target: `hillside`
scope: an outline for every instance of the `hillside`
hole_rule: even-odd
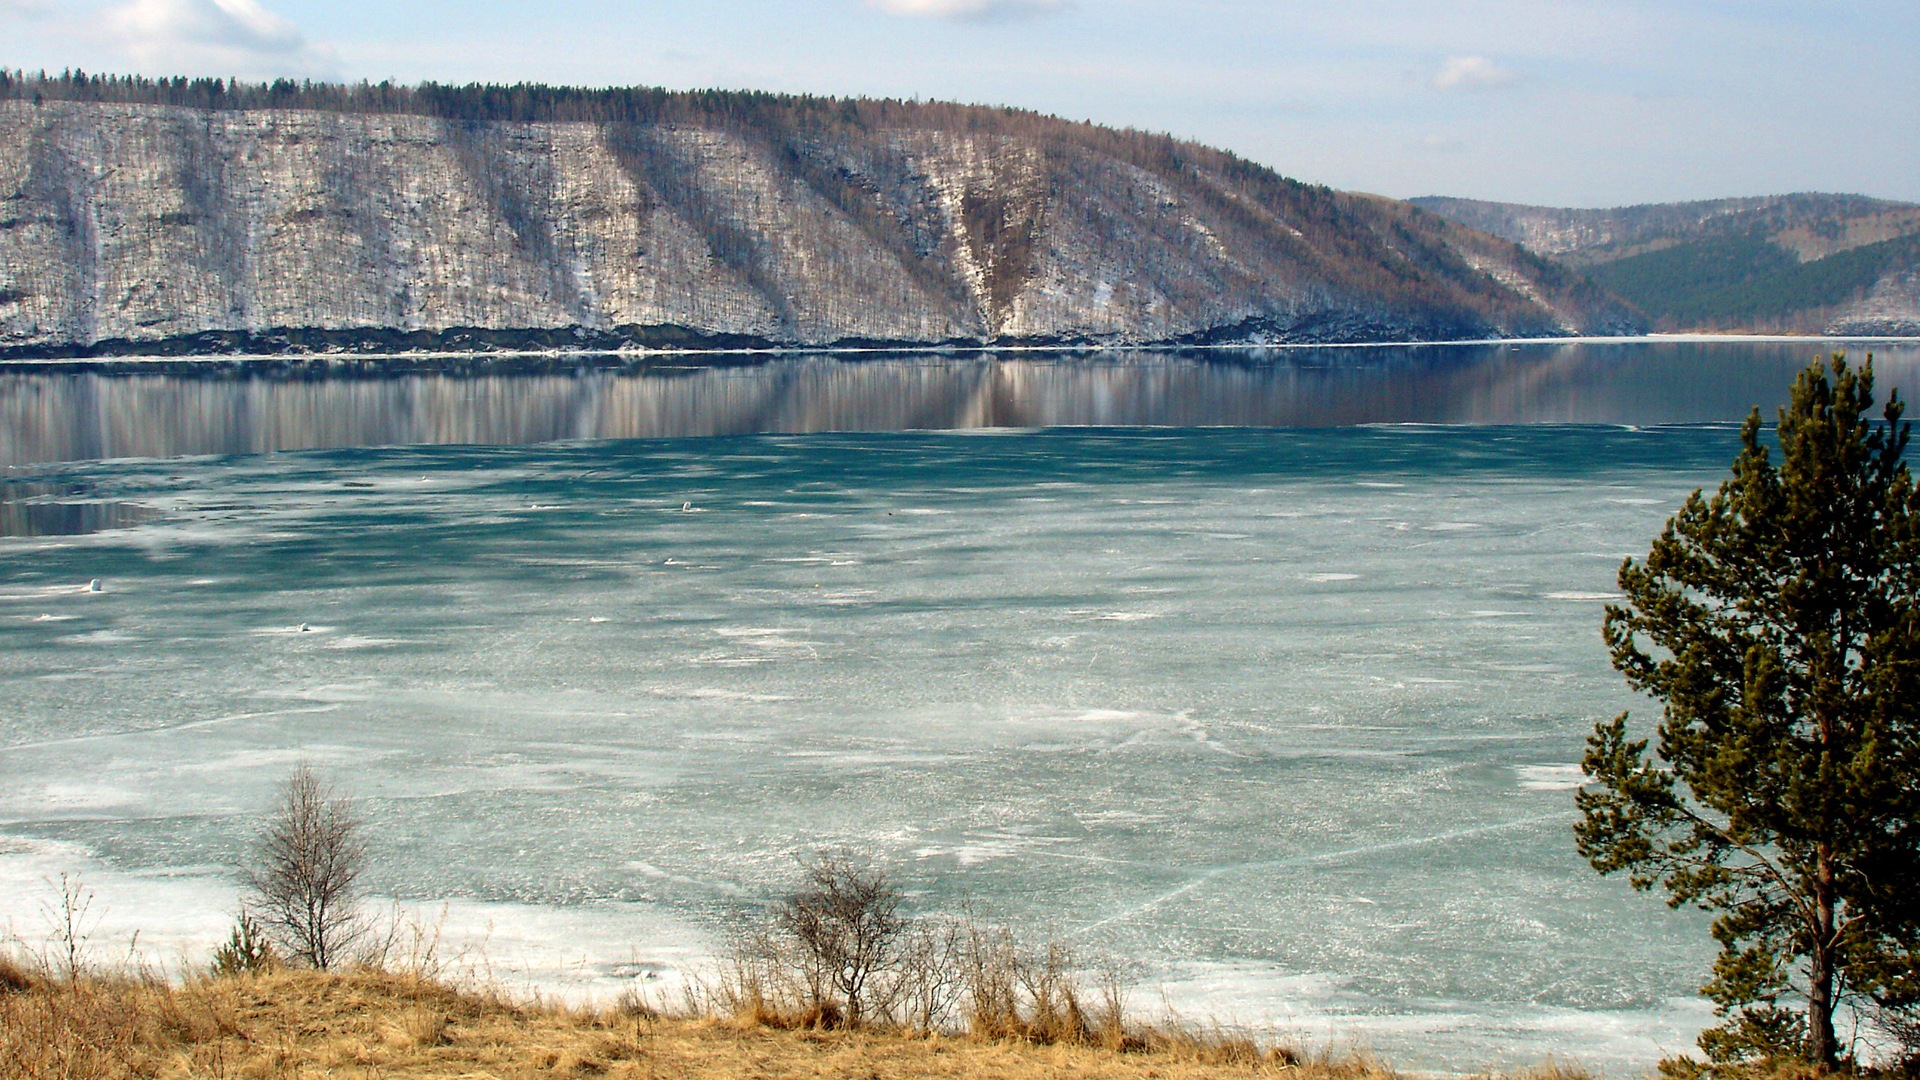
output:
[[[1314,1062],[1222,1039],[1163,1040],[1159,1046],[1112,1047],[875,1031],[786,1030],[730,1018],[673,1018],[646,1008],[568,1008],[453,987],[416,976],[370,971],[336,974],[293,971],[195,980],[181,987],[130,978],[34,979],[0,985],[0,1067],[8,1077],[75,1077],[97,1080],[215,1077],[364,1077],[368,1078],[589,1077],[742,1080],[749,1077],[1004,1080],[1105,1077],[1114,1080],[1237,1080],[1283,1073],[1304,1080],[1396,1080],[1392,1071],[1357,1060]],[[1545,1070],[1540,1080],[1587,1080],[1583,1074]]]
[[[1430,212],[1515,242],[1583,271],[1594,281],[1640,307],[1661,329],[1816,331],[1846,334],[1920,334],[1920,206],[1851,195],[1796,194],[1783,196],[1635,206],[1610,209],[1564,209],[1435,197],[1412,200]]]
[[[986,107],[729,93],[474,87],[312,86],[0,76],[0,352],[12,355],[492,346],[751,345],[1365,341],[1636,331],[1640,317],[1577,275],[1506,242],[1398,203],[1299,183],[1220,151],[1168,138]]]

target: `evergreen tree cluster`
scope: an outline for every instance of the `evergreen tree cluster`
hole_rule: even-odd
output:
[[[1092,141],[1109,153],[1125,145],[1139,161],[1176,162],[1181,154],[1202,154],[1261,172],[1268,171],[1227,152],[1179,142],[1168,135],[1071,121],[1027,109],[889,98],[844,98],[747,90],[671,90],[655,87],[571,87],[535,83],[401,84],[390,81],[350,83],[281,79],[261,83],[227,79],[102,74],[70,69],[54,74],[0,68],[0,100],[89,102],[221,110],[299,110],[382,115],[418,115],[465,123],[618,123],[819,130],[907,128],[1028,136],[1040,134]]]
[[[1578,794],[1577,848],[1602,873],[1625,873],[1638,889],[1664,889],[1671,904],[1709,910],[1720,951],[1703,991],[1725,1021],[1699,1040],[1715,1067],[1794,1059],[1832,1068],[1853,1055],[1838,1017],[1846,1010],[1904,1042],[1920,1001],[1920,659],[1920,493],[1904,460],[1910,433],[1897,395],[1873,418],[1872,364],[1854,370],[1838,355],[1801,373],[1777,426],[1779,457],[1768,447],[1757,408],[1746,424],[1733,474],[1712,497],[1696,491],[1641,560],[1628,559],[1618,575],[1624,602],[1608,607],[1604,627],[1614,664],[1631,686],[1661,701],[1655,739],[1631,739],[1624,714],[1595,728],[1583,766],[1593,785]]]
[[[1809,322],[1809,313],[1825,312],[1866,294],[1883,276],[1920,264],[1920,232],[1854,248],[1803,263],[1791,252],[1773,242],[1767,231],[1757,228],[1748,232],[1696,241],[1590,266],[1586,274],[1657,320],[1664,329],[1789,329]]]

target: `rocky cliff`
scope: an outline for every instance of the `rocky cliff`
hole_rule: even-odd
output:
[[[508,110],[475,117],[408,97],[400,107],[203,107],[19,95],[0,102],[0,349],[11,355],[219,349],[386,349],[507,345],[815,345],[865,343],[1181,342],[1427,339],[1637,331],[1638,315],[1579,277],[1510,243],[1396,202],[1303,185],[1206,147],[996,109],[654,92],[674,108],[612,118],[572,119]]]
[[[1799,194],[1596,209],[1556,208],[1437,197],[1412,200],[1433,213],[1510,240],[1578,269],[1643,309],[1665,329],[1791,330],[1868,335],[1920,335],[1920,205],[1849,195]]]

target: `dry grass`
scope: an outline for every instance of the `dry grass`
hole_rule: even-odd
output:
[[[1249,1042],[1167,1031],[1126,1052],[1090,1045],[1045,1045],[1026,1040],[770,1028],[737,1020],[672,1018],[633,1009],[589,1010],[514,1002],[492,994],[460,990],[419,977],[372,971],[338,974],[288,971],[195,980],[181,987],[140,977],[56,978],[0,962],[0,1076],[25,1080],[151,1078],[489,1078],[552,1077],[888,1080],[915,1078],[1127,1078],[1170,1080],[1281,1075],[1311,1080],[1393,1080],[1392,1071],[1364,1060],[1316,1060],[1262,1050]]]

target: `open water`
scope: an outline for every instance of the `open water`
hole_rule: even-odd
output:
[[[607,998],[629,984],[670,989],[736,921],[793,882],[805,852],[850,845],[890,867],[922,911],[960,907],[1128,965],[1142,1004],[1314,1043],[1361,1043],[1406,1066],[1458,1070],[1558,1056],[1621,1073],[1687,1047],[1708,1014],[1691,996],[1710,954],[1701,919],[1589,871],[1571,848],[1572,794],[1585,733],[1624,708],[1651,719],[1608,666],[1598,627],[1620,560],[1646,546],[1684,496],[1723,477],[1749,405],[1773,406],[1817,346],[1680,344],[1057,359],[809,358],[717,369],[417,373],[383,377],[230,367],[153,372],[0,371],[0,448],[9,464],[0,542],[0,920],[21,942],[44,942],[60,874],[78,875],[95,897],[85,928],[97,953],[194,963],[229,927],[248,841],[287,770],[305,761],[362,801],[375,837],[372,890],[444,925],[448,945],[508,985]],[[1878,346],[1881,385],[1920,386],[1920,348]]]

